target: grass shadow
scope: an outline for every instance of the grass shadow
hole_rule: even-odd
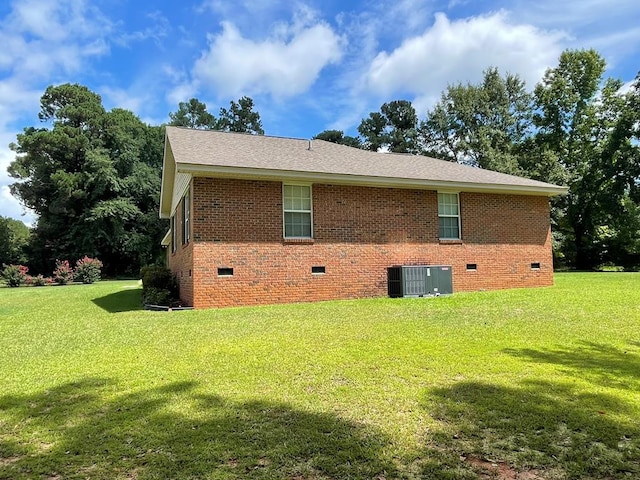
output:
[[[499,478],[519,478],[499,475],[500,468],[527,472],[528,478],[609,479],[638,478],[640,474],[640,422],[632,421],[638,409],[618,396],[586,390],[570,384],[561,384],[545,381],[528,381],[514,386],[500,386],[479,382],[462,382],[446,388],[431,389],[424,405],[433,417],[440,421],[442,428],[429,439],[430,446],[423,467],[425,475],[435,478],[477,478],[479,471],[487,468]],[[640,345],[632,341],[624,348],[593,342],[584,342],[576,349],[508,349],[503,352],[530,362],[558,365],[566,375],[584,380],[601,387],[637,392],[640,387]]]
[[[477,478],[488,471],[500,478],[561,479],[610,479],[637,478],[640,473],[640,424],[632,420],[634,407],[613,396],[576,390],[570,386],[538,381],[511,387],[475,382],[462,382],[447,388],[437,388],[430,391],[425,401],[425,407],[433,417],[440,421],[441,429],[431,435],[427,442],[429,446],[422,467],[423,474],[429,478]],[[508,475],[499,476],[500,472],[512,472]]]
[[[134,311],[143,309],[141,297],[142,292],[142,288],[130,288],[128,289],[123,289],[102,297],[92,299],[93,303],[104,310],[110,313],[116,313]]]
[[[532,349],[508,349],[504,352],[513,356],[533,362],[561,365],[563,372],[605,387],[622,388],[635,391],[640,390],[640,344],[633,342],[629,342],[626,348],[620,348],[600,343],[590,342],[583,342],[579,348],[571,349],[538,350]]]
[[[373,478],[395,474],[391,463],[382,459],[386,442],[379,433],[367,427],[340,419],[332,414],[307,412],[282,404],[263,401],[241,402],[198,392],[198,384],[191,382],[175,383],[131,393],[115,393],[117,385],[106,379],[85,379],[31,395],[0,397],[0,478],[22,479],[33,478],[134,478],[138,479],[153,478],[189,479],[198,478],[255,478],[266,479]]]

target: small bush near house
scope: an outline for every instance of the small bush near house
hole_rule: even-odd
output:
[[[171,304],[172,298],[169,290],[151,287],[144,290],[143,296],[143,300],[145,304],[150,305],[156,305],[167,306]]]
[[[21,265],[9,265],[3,264],[3,269],[1,275],[4,280],[9,287],[18,287],[22,284],[26,282],[27,277],[28,267]]]
[[[74,274],[75,281],[80,281],[85,284],[91,284],[101,279],[101,269],[103,265],[101,261],[97,259],[86,256],[85,257],[77,261]]]
[[[170,305],[172,301],[178,298],[178,289],[175,277],[171,271],[165,267],[156,265],[152,265],[141,268],[141,276],[143,287],[142,298],[144,304],[155,305]]]
[[[53,273],[53,279],[57,284],[61,285],[65,285],[74,280],[74,273],[72,268],[67,260],[59,261],[61,260],[56,260],[56,267]]]

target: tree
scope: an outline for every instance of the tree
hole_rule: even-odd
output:
[[[28,244],[30,232],[28,227],[22,222],[12,218],[0,216],[0,268],[5,264],[25,264],[27,261],[25,250]]]
[[[251,98],[244,96],[236,102],[231,100],[229,110],[222,108],[220,110],[218,129],[224,131],[248,133],[260,135],[264,135],[259,113],[253,111],[254,104]]]
[[[218,119],[214,115],[208,112],[206,104],[195,98],[190,99],[188,102],[180,102],[178,110],[169,114],[170,120],[169,125],[176,126],[180,126],[197,129],[212,130],[257,134],[264,135],[259,113],[253,111],[254,105],[253,100],[249,97],[244,96],[237,101],[231,101],[229,109],[224,108],[220,108]]]
[[[417,125],[418,121],[416,112],[410,101],[405,100],[397,100],[385,103],[381,107],[380,112],[371,112],[368,118],[363,119],[358,129],[363,138],[362,144],[364,148],[373,151],[378,151],[382,148],[386,148],[395,153],[417,153]]]
[[[362,148],[362,144],[359,138],[350,136],[345,136],[343,130],[326,130],[321,132],[312,138],[349,146],[356,148]]]
[[[607,116],[601,121],[611,126],[601,154],[604,170],[603,174],[609,177],[607,191],[603,197],[604,219],[596,229],[596,244],[602,261],[637,270],[640,265],[640,72],[629,92],[620,96],[619,89],[620,82],[608,81],[603,89],[599,105],[615,105],[604,110]],[[611,111],[618,113],[612,117]]]
[[[214,115],[208,112],[206,105],[195,98],[191,98],[188,102],[179,102],[178,111],[169,113],[170,120],[169,125],[174,126],[179,126],[197,129],[213,130],[218,128],[218,122]]]
[[[536,112],[533,119],[537,129],[535,141],[538,151],[555,159],[570,192],[554,202],[559,211],[557,229],[564,237],[563,249],[571,262],[577,269],[592,269],[604,260],[606,256],[602,246],[616,216],[621,210],[634,182],[628,159],[631,143],[631,122],[624,122],[627,100],[619,92],[622,82],[610,79],[603,81],[605,62],[595,50],[567,50],[561,54],[557,68],[549,69],[534,91]]]
[[[519,162],[520,154],[519,150],[531,132],[531,95],[526,91],[524,82],[516,75],[501,76],[496,68],[490,68],[484,72],[484,80],[480,85],[462,84],[449,86],[433,109],[428,112],[425,120],[421,122],[419,130],[421,144],[426,154],[454,162],[469,164],[492,170],[522,175],[523,169]]]
[[[11,186],[11,192],[39,216],[30,244],[32,270],[50,272],[55,259],[68,259],[73,261],[86,256],[101,258],[109,275],[136,272],[140,266],[156,258],[161,252],[159,243],[166,228],[165,223],[157,218],[162,150],[162,133],[160,127],[150,127],[144,124],[131,112],[117,108],[108,112],[103,108],[100,97],[83,86],[66,84],[48,87],[41,99],[40,119],[50,124],[51,128],[26,127],[11,147],[18,155],[8,168],[11,176],[19,180]]]

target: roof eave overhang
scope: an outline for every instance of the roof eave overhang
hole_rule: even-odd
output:
[[[166,247],[170,245],[171,241],[172,234],[172,230],[170,229],[169,229],[164,236],[161,241],[161,246],[162,246]]]
[[[259,180],[336,184],[391,188],[431,189],[456,191],[545,196],[554,196],[567,193],[568,188],[554,185],[531,186],[488,183],[479,183],[388,177],[312,172],[241,167],[217,166],[182,163],[177,163],[176,172],[187,173],[197,176]]]
[[[167,133],[165,133],[165,142],[164,149],[160,198],[159,215],[162,219],[170,218],[171,214],[171,207],[176,171],[176,164]]]

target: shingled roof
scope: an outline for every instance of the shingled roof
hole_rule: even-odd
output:
[[[178,127],[166,127],[166,133],[160,213],[163,218],[169,217],[175,206],[176,188],[191,176],[201,176],[340,184],[346,184],[401,188],[412,188],[551,196],[566,193],[567,188],[542,182],[422,156],[372,152],[320,140],[309,140],[190,129]]]

